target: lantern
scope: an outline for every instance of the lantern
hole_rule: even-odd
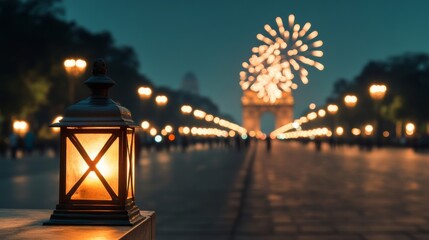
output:
[[[108,97],[108,89],[116,83],[106,75],[106,65],[101,58],[94,63],[93,76],[84,83],[93,91],[90,97],[71,106],[67,109],[63,119],[57,123],[50,125],[54,127],[60,127],[60,138],[61,142],[60,157],[60,171],[59,202],[46,225],[132,225],[144,219],[135,203],[134,162],[135,124],[131,118],[131,114],[129,110],[121,106]]]

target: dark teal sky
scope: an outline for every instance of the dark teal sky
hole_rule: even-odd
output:
[[[321,61],[325,66],[325,71],[310,71],[309,84],[300,87],[294,93],[296,103],[295,112],[297,117],[311,102],[322,104],[331,91],[333,82],[342,77],[350,78],[357,75],[364,65],[370,60],[383,60],[390,56],[410,52],[429,52],[429,1],[423,0],[300,0],[258,1],[244,0],[240,1],[224,0],[168,0],[159,0],[155,1],[143,0],[115,1],[111,0],[64,0],[66,19],[72,20],[94,32],[106,30],[111,32],[118,45],[128,45],[136,49],[141,65],[141,72],[151,79],[156,85],[165,85],[175,89],[179,88],[183,75],[188,71],[194,72],[199,80],[201,94],[211,98],[220,106],[221,111],[232,114],[237,120],[241,121],[239,74],[242,68],[240,64],[251,56],[251,47],[259,45],[255,34],[262,32],[265,24],[275,25],[275,17],[279,16],[286,20],[289,14],[295,14],[297,23],[302,24],[308,21],[312,23],[312,29],[319,31],[318,38],[324,41],[323,50],[325,54]]]

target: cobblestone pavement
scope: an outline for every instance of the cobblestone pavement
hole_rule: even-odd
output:
[[[350,239],[373,240],[396,239],[412,240],[429,239],[429,154],[415,154],[411,149],[376,149],[370,152],[362,152],[355,148],[346,147],[332,151],[326,146],[319,152],[315,151],[312,145],[305,146],[295,143],[274,142],[272,152],[266,152],[263,145],[259,144],[244,199],[240,219],[234,239],[337,239],[346,240]]]

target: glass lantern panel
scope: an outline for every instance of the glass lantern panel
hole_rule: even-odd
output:
[[[102,183],[96,174],[92,171],[88,175],[76,191],[72,196],[71,199],[74,200],[109,200],[113,199],[111,197]]]
[[[66,166],[66,194],[69,194],[68,193],[71,189],[87,170],[89,168],[87,163],[84,160],[76,148],[70,140],[68,137],[66,140],[66,153],[67,157]]]
[[[91,159],[91,160],[95,160],[94,159],[105,145],[110,137],[113,135],[109,133],[108,134],[102,133],[104,134],[75,134],[75,135]]]
[[[77,200],[111,200],[111,197],[104,186],[101,181],[95,173],[92,170],[83,181],[82,183],[70,199]],[[97,164],[96,167],[110,185],[109,179],[115,176],[117,180],[118,168],[117,162],[119,149],[118,139],[113,143],[109,148]],[[89,157],[91,162],[98,154],[106,144],[108,140],[113,134],[75,134],[76,137]],[[77,152],[77,157],[70,158],[67,154],[68,162],[75,162],[78,158],[81,171],[69,172],[67,168],[67,180],[71,174],[71,176],[76,175],[79,180],[89,167],[81,155]],[[113,165],[114,174],[107,179],[106,172],[110,172],[112,161],[117,163]],[[118,185],[116,181],[111,186],[117,195]]]
[[[135,135],[132,133],[127,133],[128,146],[127,159],[127,173],[132,175],[130,176],[132,177],[128,177],[128,185],[127,183],[128,189],[128,194],[127,198],[133,198],[133,194],[135,191],[135,159],[134,148],[135,142],[133,136]],[[130,168],[131,166],[131,170],[130,172]]]
[[[97,164],[96,167],[100,172],[106,180],[109,185],[113,190],[118,197],[118,187],[119,189],[118,183],[119,179],[118,175],[119,171],[118,166],[119,168],[119,139],[117,138],[108,150]]]

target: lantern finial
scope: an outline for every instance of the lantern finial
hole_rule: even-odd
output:
[[[107,69],[106,64],[104,60],[105,59],[99,58],[97,59],[96,59],[93,65],[93,69],[92,72],[94,76],[97,75],[106,75],[107,71]]]
[[[93,71],[92,69],[93,76],[88,79],[85,83],[91,90],[92,94],[91,97],[94,98],[108,98],[108,89],[114,85],[115,83],[112,79],[106,76],[107,69],[105,61],[101,58],[97,58],[99,59],[96,59],[93,65]]]

